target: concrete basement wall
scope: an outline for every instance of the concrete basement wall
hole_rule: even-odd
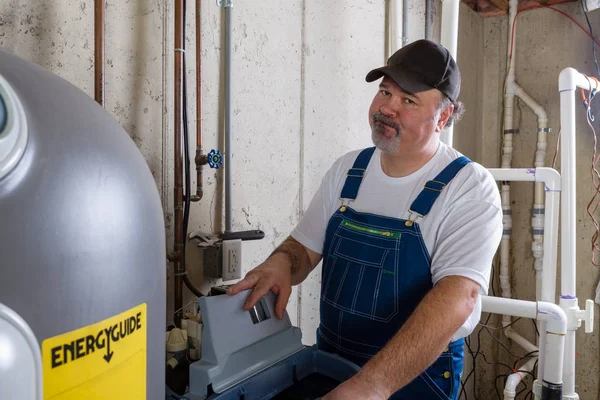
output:
[[[377,85],[364,82],[365,73],[385,62],[385,1],[319,1],[313,0],[259,1],[235,1],[233,11],[232,116],[233,230],[263,229],[265,240],[243,243],[243,273],[262,262],[293,228],[308,205],[324,173],[337,157],[349,150],[371,145],[366,112]],[[173,17],[173,2],[140,0],[108,1],[106,9],[106,67],[105,108],[130,135],[146,159],[162,196],[166,225],[168,250],[172,251],[173,231]],[[66,0],[8,0],[0,3],[0,46],[55,72],[92,96],[94,92],[94,67],[93,2]],[[221,119],[222,77],[220,72],[222,11],[214,1],[202,1],[202,116],[205,150],[223,149]],[[204,169],[204,197],[200,203],[192,203],[189,231],[220,232],[224,229],[223,170]],[[303,328],[305,343],[313,343],[318,316],[319,269],[299,288],[294,288],[288,309],[293,321]],[[195,149],[195,15],[193,1],[188,1],[186,35],[189,123],[191,158]],[[201,253],[193,241],[188,246],[187,265],[191,278],[204,292],[219,281],[203,279]],[[409,4],[408,40],[413,41],[424,36],[424,2],[411,0]],[[432,5],[432,38],[439,40],[439,1]],[[169,278],[167,324],[173,320],[172,282]],[[194,297],[184,288],[184,305]],[[169,264],[166,268],[171,279],[172,268]],[[191,181],[195,189],[195,173]]]

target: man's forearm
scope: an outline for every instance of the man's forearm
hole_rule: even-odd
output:
[[[304,281],[314,267],[312,262],[304,246],[290,236],[279,246],[277,247],[269,257],[269,260],[284,262],[287,267],[291,268],[292,275],[291,280],[291,285],[297,285]]]
[[[473,281],[466,282],[466,285],[456,284],[455,279],[467,279],[456,277],[449,277],[432,289],[421,302],[418,307],[396,335],[362,368],[356,377],[377,386],[378,391],[386,398],[409,383],[436,360],[450,341],[453,335],[469,316],[473,309],[478,287]]]

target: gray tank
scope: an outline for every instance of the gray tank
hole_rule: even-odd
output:
[[[40,353],[43,372],[43,398],[64,399],[71,398],[164,399],[165,316],[166,310],[166,265],[164,220],[159,195],[152,175],[143,157],[128,135],[107,112],[86,94],[55,74],[0,49],[0,350],[0,398],[15,398],[18,389],[10,388],[13,379],[29,380],[20,384],[41,384],[28,378],[16,378],[10,375],[14,368],[34,369]]]

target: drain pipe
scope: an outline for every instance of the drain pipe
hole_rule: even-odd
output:
[[[516,37],[515,33],[516,17],[518,10],[518,0],[510,0],[509,7],[508,42],[507,46],[508,68],[505,84],[504,129],[504,141],[502,161],[502,168],[511,168],[513,148],[512,144],[513,134],[520,133],[513,126],[514,101],[515,96],[524,102],[537,116],[537,142],[534,165],[536,169],[544,167],[545,161],[547,141],[547,133],[551,131],[548,127],[548,118],[545,109],[540,105],[516,83],[515,72]],[[544,244],[545,214],[545,194],[546,186],[540,182],[535,182],[534,203],[531,222],[532,226],[532,251],[534,258],[534,266],[536,277],[536,300],[555,303],[554,291],[556,279],[556,274],[550,275],[542,269],[547,268],[555,271],[551,264],[543,263],[548,259],[543,252],[548,248]],[[504,218],[506,222],[505,229],[501,244],[501,262],[500,279],[504,297],[511,297],[509,267],[510,242],[512,221],[512,214],[510,198],[510,185],[507,181],[502,184],[502,203]],[[540,331],[538,342],[540,352],[539,357],[538,379],[534,383],[534,393],[538,394],[542,391],[541,380],[544,372],[546,336],[545,322],[541,322]],[[532,348],[533,344],[525,345],[525,340],[512,329],[505,329],[505,334],[526,349]],[[506,328],[512,322],[509,315],[503,317],[503,324]],[[546,276],[546,283],[542,277]]]
[[[458,30],[459,10],[460,0],[442,0],[441,39],[440,43],[447,49],[458,64],[457,55],[457,42]],[[453,132],[454,124],[441,132],[439,139],[450,147],[453,147]]]
[[[536,300],[555,302],[555,298],[554,294],[546,298],[542,298],[542,273],[544,221],[545,208],[544,199],[544,185],[540,183],[535,184],[534,206],[532,216],[532,250],[534,258],[534,267],[536,274]],[[513,80],[511,80],[507,89],[524,102],[537,116],[537,145],[534,164],[536,168],[544,167],[546,154],[547,140],[547,133],[552,130],[548,127],[548,117],[543,107],[537,103]]]
[[[503,167],[510,168],[512,159],[512,135],[518,132],[513,127],[514,96],[518,97],[537,115],[537,145],[534,164],[536,168],[544,167],[546,154],[547,140],[547,133],[551,131],[548,127],[548,117],[543,107],[539,104],[516,83],[515,72],[516,35],[513,35],[516,15],[518,11],[518,1],[511,0],[509,14],[508,47],[509,66],[505,86],[504,146]],[[532,218],[532,250],[534,258],[534,268],[536,272],[536,300],[550,301],[554,303],[554,296],[547,298],[542,298],[542,284],[544,217],[545,210],[544,199],[544,185],[536,182],[533,213]],[[510,186],[506,186],[507,200],[509,201]],[[510,216],[510,202],[507,206]]]
[[[514,132],[513,125],[514,92],[508,90],[515,78],[514,65],[514,57],[511,57],[510,41],[512,36],[512,26],[514,22],[518,4],[518,0],[511,0],[510,4],[508,22],[509,20],[507,57],[509,61],[507,74],[505,84],[504,96],[503,143],[501,168],[509,170],[512,166],[512,153],[513,149],[512,142]],[[509,270],[511,237],[512,233],[512,215],[510,195],[510,182],[504,180],[501,185],[501,202],[503,213],[503,234],[500,247],[500,268],[499,277],[502,297],[508,298],[512,297],[510,282],[510,270]],[[510,315],[504,315],[502,323],[505,328],[511,326],[511,319]]]
[[[104,74],[105,42],[105,0],[94,0],[94,28],[95,44],[94,61],[95,85],[94,89],[95,93],[95,100],[104,108],[104,89],[105,79]]]
[[[505,128],[504,132],[505,138],[505,149],[508,161],[506,168],[510,168],[510,162],[512,158],[512,135],[518,132],[513,127],[514,96],[515,96],[524,102],[537,116],[537,145],[534,164],[536,168],[544,167],[545,163],[547,141],[546,139],[547,133],[551,131],[548,127],[548,117],[543,107],[539,104],[521,87],[516,83],[515,72],[516,37],[514,33],[516,23],[515,18],[518,12],[518,0],[511,0],[509,6],[509,23],[507,53],[509,60],[508,72],[505,84]],[[532,214],[532,250],[534,258],[534,268],[536,272],[536,300],[555,302],[555,298],[542,298],[542,273],[544,218],[545,209],[544,200],[544,185],[536,182],[535,187],[534,206]]]
[[[509,43],[507,51],[507,57],[509,61],[507,74],[505,84],[504,97],[503,140],[502,159],[501,168],[509,170],[512,166],[512,153],[513,149],[512,142],[514,132],[513,125],[514,92],[508,90],[515,78],[514,68],[514,57],[511,57],[510,41],[511,37],[512,27],[518,4],[518,0],[511,0],[509,11],[509,27],[508,31]],[[512,215],[510,193],[510,181],[502,181],[501,186],[501,202],[503,214],[503,234],[500,247],[500,268],[499,277],[502,297],[508,298],[512,297],[510,282],[510,272],[509,268],[510,256],[510,249],[512,230]],[[502,323],[505,328],[511,325],[511,319],[510,315],[504,315]]]

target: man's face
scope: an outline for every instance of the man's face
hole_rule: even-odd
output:
[[[372,141],[381,151],[389,153],[403,153],[411,151],[417,151],[427,145],[434,134],[442,129],[452,112],[453,105],[443,110],[437,110],[443,95],[436,89],[413,94],[405,92],[390,78],[386,76],[379,85],[379,89],[372,102],[369,112],[369,119],[372,131]]]

